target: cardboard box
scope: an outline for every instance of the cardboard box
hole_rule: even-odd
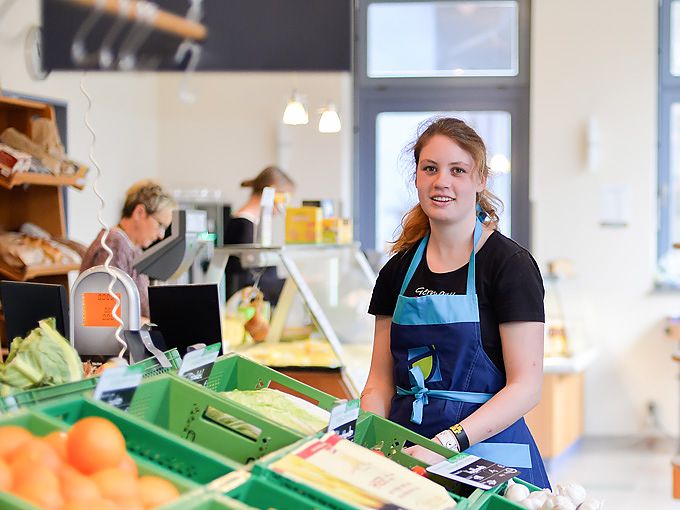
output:
[[[299,207],[295,208],[287,208],[285,222],[285,242],[289,244],[300,243],[304,243],[309,244],[322,242],[323,216],[322,209],[318,207]]]

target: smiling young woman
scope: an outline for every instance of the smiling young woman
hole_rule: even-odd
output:
[[[485,145],[477,133],[460,119],[442,118],[430,122],[414,144],[415,182],[419,203],[403,217],[402,232],[392,248],[393,255],[378,276],[368,312],[376,316],[373,353],[367,385],[362,393],[362,408],[382,415],[451,449],[470,453],[521,471],[521,478],[542,488],[550,485],[539,452],[522,416],[537,404],[541,394],[544,316],[542,279],[536,263],[528,251],[497,231],[499,201],[485,188],[489,176]],[[421,457],[426,453],[416,446],[409,453]]]

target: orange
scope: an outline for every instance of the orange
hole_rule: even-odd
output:
[[[40,487],[46,491],[60,491],[59,480],[54,471],[41,464],[36,464],[32,466],[27,466],[22,462],[15,470],[15,466],[9,465],[13,473],[13,486],[15,489],[22,485],[32,485]]]
[[[118,468],[107,468],[98,471],[89,477],[97,484],[102,497],[118,503],[118,502],[130,499],[134,499],[138,497],[138,480],[134,475],[127,471],[122,470]]]
[[[62,461],[66,461],[67,457],[66,453],[66,449],[67,433],[64,431],[55,431],[43,437],[44,441],[51,446],[58,455]]]
[[[119,510],[118,506],[114,503],[110,501],[106,500],[100,498],[95,500],[85,502],[81,501],[73,502],[68,502],[63,506],[62,510]]]
[[[63,505],[63,499],[60,492],[58,480],[55,474],[43,466],[36,466],[33,474],[27,474],[23,480],[17,482],[12,492],[18,497],[34,504],[44,510],[59,510]]]
[[[8,456],[7,460],[12,467],[24,462],[30,465],[40,464],[45,466],[54,471],[56,471],[61,466],[62,462],[58,455],[49,443],[40,438],[32,438],[23,443],[21,447]]]
[[[83,501],[89,501],[101,498],[100,492],[96,483],[86,476],[82,474],[77,470],[69,465],[65,465],[59,473],[61,492],[66,502]]]
[[[136,464],[130,454],[126,452],[121,462],[118,466],[121,470],[127,471],[135,475],[135,478],[138,474],[138,469]]]
[[[4,492],[9,491],[13,484],[13,474],[10,468],[7,463],[0,459],[0,492]]]
[[[124,437],[115,425],[106,419],[98,417],[87,417],[76,422],[68,433],[67,444],[67,457],[71,465],[75,467],[83,473],[88,475],[103,469],[118,466],[126,452],[126,446]]]
[[[128,499],[123,499],[116,502],[119,510],[145,510],[144,505],[136,498],[126,498]]]
[[[18,426],[2,426],[0,429],[0,458],[6,458],[17,449],[25,442],[34,437],[28,430]]]
[[[146,509],[151,509],[174,500],[179,497],[179,492],[172,483],[162,478],[155,476],[143,476],[139,478],[139,490],[140,498]]]

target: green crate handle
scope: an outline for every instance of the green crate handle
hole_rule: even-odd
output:
[[[248,390],[254,390],[269,387],[270,383],[274,382],[283,387],[315,401],[316,405],[324,410],[329,411],[338,403],[339,399],[315,388],[283,374],[273,369],[255,362],[236,353],[229,353],[218,358],[214,365],[206,385],[209,389],[219,392],[233,389]]]

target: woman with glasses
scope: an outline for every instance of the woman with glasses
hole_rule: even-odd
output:
[[[141,308],[142,321],[148,320],[149,312],[148,290],[149,280],[148,276],[137,272],[133,266],[134,259],[143,250],[156,241],[163,238],[172,218],[172,210],[176,205],[171,196],[164,190],[160,184],[152,180],[143,180],[134,184],[127,190],[120,222],[110,230],[106,243],[113,253],[112,266],[119,268],[131,276],[139,291]],[[89,247],[82,261],[80,271],[82,272],[94,266],[103,265],[108,255],[100,243],[104,230],[102,229],[95,240]]]

